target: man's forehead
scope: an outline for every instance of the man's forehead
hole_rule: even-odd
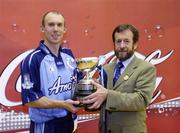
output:
[[[133,35],[132,30],[131,32],[128,28],[127,30],[125,30],[121,32],[116,32],[115,35],[117,37],[126,37],[124,36],[129,37],[133,37]]]
[[[64,17],[60,14],[50,13],[46,15],[45,20],[45,21],[48,20],[54,19],[58,19],[62,21],[64,21]]]

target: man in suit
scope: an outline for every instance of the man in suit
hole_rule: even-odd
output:
[[[117,60],[111,63],[104,66],[101,72],[101,84],[97,83],[93,81],[92,82],[97,88],[96,92],[84,98],[83,101],[84,104],[92,104],[88,109],[96,109],[101,108],[100,113],[99,132],[102,133],[147,133],[146,120],[146,107],[150,104],[151,100],[155,86],[156,70],[154,66],[148,62],[142,60],[137,58],[134,54],[134,52],[137,48],[138,44],[137,44],[139,37],[139,33],[137,29],[133,26],[128,24],[124,24],[117,26],[114,30],[112,34],[112,38],[114,43],[114,50]],[[120,64],[119,70],[118,68],[118,64]],[[116,75],[120,75],[119,77]]]

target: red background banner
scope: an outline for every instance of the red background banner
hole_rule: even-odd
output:
[[[178,17],[180,10],[180,0],[96,0],[25,0],[0,0],[0,83],[0,97],[0,132],[14,132],[26,129],[28,128],[21,125],[17,126],[16,121],[12,121],[13,115],[17,116],[21,120],[26,118],[27,109],[19,104],[15,105],[8,105],[4,99],[4,97],[13,102],[20,102],[20,95],[18,83],[19,71],[18,63],[15,59],[19,58],[19,55],[30,49],[36,48],[41,37],[40,26],[42,14],[50,10],[60,10],[65,17],[67,30],[64,40],[64,45],[72,49],[77,58],[98,56],[107,54],[113,50],[113,44],[111,38],[111,33],[115,26],[122,23],[129,23],[134,25],[140,30],[140,39],[138,48],[138,52],[148,59],[157,50],[159,50],[159,54],[157,54],[152,58],[156,59],[155,64],[157,70],[158,76],[161,80],[157,87],[154,96],[157,96],[147,111],[148,117],[147,116],[148,133],[177,133],[180,129],[178,125],[180,118],[180,98],[179,81],[180,73],[178,67],[180,63],[178,59],[180,55],[180,17]],[[98,118],[98,114],[90,114],[82,110],[79,112],[78,133],[97,133]],[[8,66],[12,66],[13,67],[7,71]],[[9,127],[17,127],[18,130]],[[162,61],[163,56],[167,58]],[[97,118],[94,120],[90,120],[90,118]],[[9,125],[5,124],[10,120]],[[27,120],[25,124],[23,125],[28,125]],[[82,121],[88,119],[88,121]],[[157,61],[159,58],[160,62]]]

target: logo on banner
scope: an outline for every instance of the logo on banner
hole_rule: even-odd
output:
[[[12,101],[7,98],[6,93],[5,93],[8,82],[13,72],[24,58],[31,52],[34,50],[30,50],[21,54],[11,61],[7,66],[2,73],[0,77],[0,104],[10,107],[20,105],[23,103],[20,101]],[[164,56],[161,56],[161,50],[157,50],[153,52],[146,57],[146,56],[140,53],[136,52],[135,53],[136,56],[153,64],[154,65],[160,64],[161,63],[168,59],[173,53],[174,51],[172,50]],[[99,65],[103,65],[108,62],[109,63],[113,61],[116,57],[114,55],[114,51],[111,51],[106,54],[99,56]],[[29,77],[28,79],[28,75],[25,75],[24,79],[26,79],[22,86],[23,87],[27,89],[28,89],[33,86],[33,83],[31,83]],[[20,75],[17,80],[15,84],[16,86],[16,91],[20,93],[21,91],[21,75]],[[156,80],[156,85],[154,90],[155,92],[158,87],[163,78],[161,77],[157,77]],[[161,94],[161,90],[158,90],[156,94],[154,96],[152,102]],[[90,73],[93,75],[96,72],[94,71]],[[111,59],[110,61],[108,60]]]

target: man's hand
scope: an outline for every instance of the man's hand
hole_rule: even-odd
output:
[[[70,99],[69,99],[65,101],[64,102],[64,108],[73,113],[77,112],[79,109],[80,108],[73,106],[76,105],[77,105],[81,102],[77,101],[74,101]]]
[[[88,96],[84,97],[81,102],[84,104],[93,104],[89,107],[87,108],[90,109],[98,109],[101,105],[106,99],[107,98],[108,90],[101,85],[97,83],[94,81],[91,82],[91,83],[96,86],[97,90],[97,91]]]

